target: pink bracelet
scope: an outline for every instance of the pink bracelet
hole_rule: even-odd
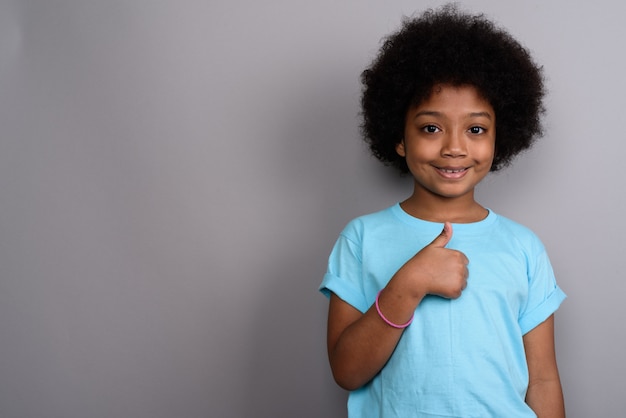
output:
[[[381,289],[376,296],[375,301],[375,306],[378,314],[383,321],[387,324],[394,328],[399,329],[403,329],[407,327],[412,323],[413,319],[413,314],[407,323],[399,325],[392,322],[387,319],[383,314],[380,309],[379,304],[379,296],[382,291]]]

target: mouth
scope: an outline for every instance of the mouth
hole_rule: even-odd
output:
[[[437,168],[441,171],[445,173],[459,173],[467,170],[467,168],[457,168],[453,169],[449,168]]]
[[[468,171],[469,167],[436,167],[438,173],[442,176],[447,179],[458,179],[463,177]]]

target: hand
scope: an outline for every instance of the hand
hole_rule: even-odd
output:
[[[460,297],[467,284],[468,272],[467,266],[469,261],[465,255],[459,251],[445,248],[451,239],[453,232],[451,223],[445,222],[443,232],[413,257],[400,269],[399,273],[406,274],[413,280],[419,280],[417,287],[421,289],[421,294],[432,294],[447,298],[454,299]]]

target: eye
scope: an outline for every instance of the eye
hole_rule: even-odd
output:
[[[423,127],[422,126],[422,131],[426,133],[430,133],[431,134],[439,132],[440,130],[437,126],[433,125],[427,125]]]
[[[468,131],[472,134],[481,134],[486,132],[486,129],[483,128],[479,126],[472,126],[474,127],[470,127]]]

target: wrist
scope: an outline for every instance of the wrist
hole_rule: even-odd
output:
[[[379,298],[381,294],[382,290],[378,292],[378,293],[375,299],[375,307],[378,314],[381,319],[388,325],[394,328],[399,329],[403,329],[409,326],[412,323],[414,316],[413,312],[407,322],[400,324],[393,322],[389,319],[386,316],[380,309]]]
[[[406,298],[411,301],[406,303],[413,303],[416,307],[427,293],[428,294],[427,286],[423,280],[417,280],[414,274],[410,275],[406,274],[401,270],[397,272],[385,288],[385,291],[394,294],[399,298]]]
[[[399,329],[404,328],[410,324],[412,320],[414,311],[421,301],[421,297],[417,297],[410,294],[404,289],[398,287],[390,282],[386,287],[380,290],[376,296],[374,306],[378,315],[384,322],[393,327]]]

